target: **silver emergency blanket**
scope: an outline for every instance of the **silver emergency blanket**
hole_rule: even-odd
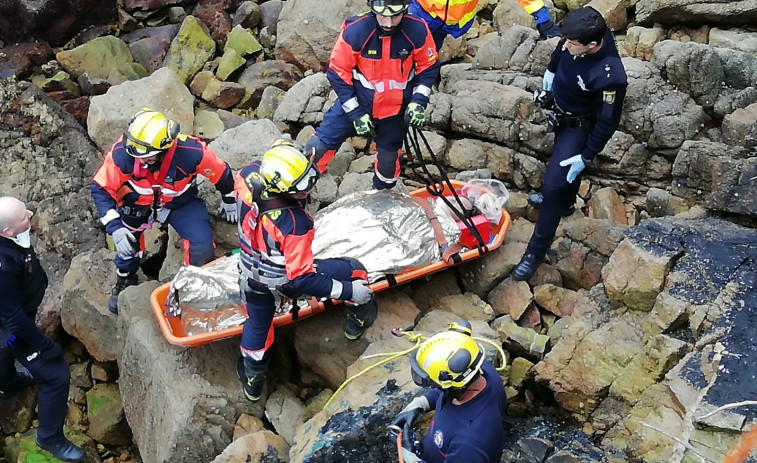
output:
[[[182,267],[172,281],[166,305],[166,311],[173,316],[181,315],[184,331],[188,335],[219,330],[239,325],[245,321],[245,313],[241,309],[241,298],[239,288],[239,255],[233,255],[217,261],[211,266],[204,268],[193,266]]]
[[[315,236],[312,248],[315,256],[322,259],[329,258],[351,257],[360,261],[367,268],[369,281],[374,282],[383,275],[400,273],[407,268],[425,265],[439,261],[441,256],[432,226],[423,209],[409,195],[392,190],[372,190],[365,192],[357,192],[344,197],[317,213],[315,219]],[[459,242],[460,231],[455,221],[444,207],[435,211],[448,244]]]
[[[371,283],[386,274],[397,274],[407,268],[425,265],[439,261],[441,256],[433,228],[422,207],[406,194],[389,190],[374,190],[345,196],[316,214],[314,243],[312,247],[315,257],[320,259],[350,257],[359,260],[367,269]],[[235,254],[204,268],[189,266],[182,267],[173,279],[166,304],[166,312],[174,316],[181,316],[182,326],[187,336],[218,330],[242,324],[245,319],[239,288],[239,256]],[[460,229],[442,201],[437,201],[433,208],[449,244],[459,241]],[[276,314],[287,313],[291,308],[291,301],[284,299]],[[307,301],[297,300],[298,306],[303,307]]]

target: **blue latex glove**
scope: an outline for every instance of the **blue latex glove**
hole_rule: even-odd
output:
[[[543,78],[543,84],[542,86],[543,90],[551,92],[552,90],[553,82],[556,74],[547,70],[544,75]]]
[[[584,170],[586,166],[583,160],[581,154],[577,155],[562,161],[559,164],[560,166],[565,167],[570,166],[568,173],[566,177],[568,183],[573,183],[579,174]]]

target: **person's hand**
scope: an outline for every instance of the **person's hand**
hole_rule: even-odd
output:
[[[543,78],[543,83],[542,88],[547,91],[552,91],[553,89],[553,82],[556,74],[547,70],[544,75]]]
[[[373,296],[373,291],[368,285],[369,283],[365,280],[360,279],[351,281],[352,289],[352,297],[350,301],[356,305],[363,305],[369,302]]]
[[[566,177],[568,183],[573,183],[579,174],[585,169],[586,165],[580,154],[567,159],[560,162],[559,165],[563,167],[567,167],[570,166],[568,173]]]
[[[126,257],[133,255],[135,251],[132,244],[136,242],[136,239],[132,233],[125,227],[121,227],[114,231],[112,235],[114,246],[119,255]]]
[[[229,223],[237,223],[237,217],[236,204],[234,203],[229,204],[224,202],[222,202],[219,208],[217,213],[221,216]]]
[[[426,120],[425,115],[425,107],[419,103],[411,102],[408,106],[406,110],[404,119],[405,125],[410,125],[417,128],[421,127],[425,124]]]
[[[535,89],[533,95],[533,102],[542,108],[547,110],[551,110],[554,106],[554,97],[551,91],[540,89]]]
[[[420,443],[417,439],[415,434],[412,430],[410,425],[407,422],[403,427],[401,443],[402,447],[402,456],[405,462],[412,463],[423,462],[418,456],[421,452]]]
[[[360,136],[364,136],[373,135],[374,127],[371,119],[368,114],[364,114],[353,121],[353,123],[356,133]]]
[[[411,426],[419,415],[429,410],[430,408],[428,401],[425,396],[420,396],[415,398],[404,408],[400,412],[391,424],[403,428],[407,422]]]

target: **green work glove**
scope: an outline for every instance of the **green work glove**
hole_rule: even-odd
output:
[[[425,114],[425,107],[419,103],[411,102],[406,109],[405,116],[404,120],[406,125],[411,125],[418,128],[424,125],[426,121]]]
[[[374,127],[370,117],[368,114],[364,114],[359,118],[354,120],[353,123],[357,135],[362,136],[367,136],[373,134]]]

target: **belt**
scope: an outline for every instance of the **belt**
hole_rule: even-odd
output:
[[[138,218],[150,216],[152,211],[151,211],[150,207],[146,207],[144,206],[140,207],[130,206],[122,206],[118,208],[120,214],[135,218]]]
[[[555,126],[561,128],[589,128],[593,126],[594,121],[594,117],[584,116],[572,116],[555,112],[553,112],[552,115],[555,122]]]

